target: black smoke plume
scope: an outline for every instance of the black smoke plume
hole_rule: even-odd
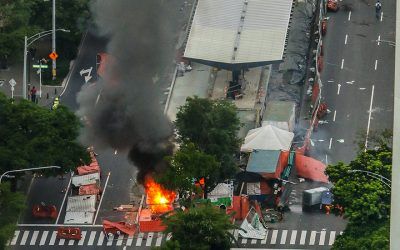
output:
[[[173,146],[170,141],[173,131],[171,123],[162,111],[158,95],[160,91],[158,90],[154,80],[165,65],[171,65],[174,54],[174,43],[177,38],[177,27],[169,16],[177,9],[173,9],[178,1],[172,0],[99,0],[92,3],[91,10],[99,33],[109,39],[106,51],[109,55],[104,76],[94,84],[83,87],[77,98],[80,107],[77,113],[87,121],[86,139],[98,145],[107,146],[123,151],[129,151],[129,157],[139,170],[138,180],[142,182],[145,175],[150,172],[159,171],[165,167],[164,156],[172,154]]]

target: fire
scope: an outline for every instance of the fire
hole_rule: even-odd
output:
[[[150,176],[146,176],[145,182],[146,196],[147,194],[146,202],[150,207],[153,213],[163,213],[172,210],[172,208],[171,204],[172,204],[174,200],[176,195],[175,192],[166,189],[159,184],[155,182],[153,178]]]

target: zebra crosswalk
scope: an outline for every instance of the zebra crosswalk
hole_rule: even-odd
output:
[[[257,239],[248,239],[239,237],[238,230],[235,230],[233,233],[234,237],[237,243],[242,246],[259,245],[281,245],[304,246],[332,246],[338,234],[342,234],[342,231],[331,231],[323,230],[319,231],[311,230],[292,230],[274,229],[268,231],[265,238],[261,240]]]
[[[20,229],[15,231],[13,237],[8,243],[9,246],[91,246],[117,246],[148,247],[161,246],[165,241],[170,239],[171,236],[156,232],[144,233],[140,233],[134,236],[127,236],[125,235],[106,237],[101,228],[87,228],[87,230],[82,229],[82,238],[79,240],[73,240],[57,239],[57,231],[52,228],[48,228],[45,230],[30,230]],[[302,246],[306,247],[315,246],[332,246],[338,234],[342,232],[322,230],[321,231],[305,230],[295,230],[273,229],[267,231],[266,238],[261,240],[241,238],[238,231],[234,229],[233,234],[236,241],[240,246],[245,247],[260,245],[269,246],[275,245]]]

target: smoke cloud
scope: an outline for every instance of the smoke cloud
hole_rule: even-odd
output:
[[[123,151],[129,151],[129,157],[139,170],[138,179],[141,183],[148,172],[160,171],[165,167],[164,156],[172,154],[173,147],[170,141],[173,132],[172,125],[168,118],[163,114],[158,96],[159,91],[154,80],[165,65],[171,64],[175,50],[174,45],[177,39],[177,25],[171,21],[170,14],[175,10],[169,1],[157,0],[99,0],[92,3],[91,8],[95,23],[100,34],[109,38],[106,52],[110,55],[107,59],[105,75],[94,84],[85,86],[78,95],[77,100],[80,106],[78,114],[86,120],[88,124],[85,134],[86,139],[98,146],[108,146]]]

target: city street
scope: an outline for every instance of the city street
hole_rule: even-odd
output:
[[[365,135],[368,131],[381,130],[387,128],[392,130],[393,118],[394,61],[394,53],[395,47],[387,41],[395,41],[395,1],[384,1],[380,20],[375,19],[375,12],[372,1],[346,1],[338,12],[329,14],[327,35],[324,39],[324,67],[322,73],[322,96],[331,112],[325,119],[329,123],[319,125],[318,132],[313,134],[316,144],[312,153],[318,159],[329,164],[333,164],[339,161],[348,162],[354,159],[358,148],[355,142],[359,134]]]

